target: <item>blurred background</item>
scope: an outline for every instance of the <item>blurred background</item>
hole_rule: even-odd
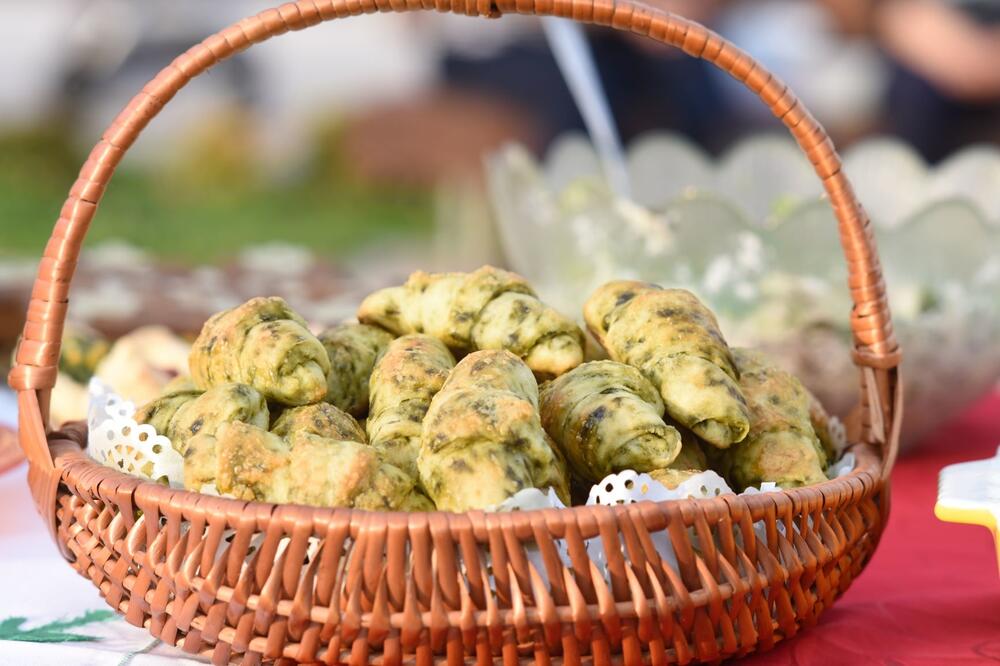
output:
[[[72,297],[74,321],[112,339],[145,324],[164,324],[182,336],[196,330],[207,315],[252,295],[283,294],[313,322],[349,317],[361,294],[416,269],[469,269],[487,262],[513,267],[537,281],[541,293],[569,311],[599,279],[636,275],[692,287],[719,311],[735,339],[797,350],[785,360],[844,414],[856,398],[845,335],[849,306],[837,257],[835,227],[807,165],[760,102],[708,65],[638,37],[595,27],[584,31],[599,85],[626,153],[620,159],[629,180],[624,190],[604,177],[612,167],[590,147],[582,115],[538,19],[512,15],[496,21],[429,14],[357,17],[286,35],[241,53],[192,82],[153,122],[119,168],[92,227]],[[949,389],[940,373],[980,394],[995,383],[1000,367],[992,326],[967,324],[996,314],[1000,203],[1000,3],[990,0],[655,0],[653,4],[702,21],[758,58],[792,86],[848,156],[848,170],[881,231],[897,237],[880,238],[887,264],[901,330],[936,330],[941,335],[923,342],[937,385]],[[0,366],[10,359],[37,262],[75,173],[104,128],[141,86],[176,55],[224,25],[269,6],[267,2],[64,0],[30,3],[0,2]],[[951,407],[916,390],[938,420],[977,396],[954,396]],[[768,264],[771,249],[800,260],[799,265]],[[625,231],[592,238],[592,228],[614,229],[618,223]],[[802,308],[774,310],[775,295]],[[944,348],[963,358],[933,363]],[[913,425],[914,440],[934,423]],[[720,264],[711,249],[732,255]],[[578,50],[569,63],[587,64]]]

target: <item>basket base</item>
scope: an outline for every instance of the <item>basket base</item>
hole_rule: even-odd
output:
[[[593,513],[563,531],[551,518],[573,510],[466,516],[454,514],[389,514],[387,530],[366,536],[378,514],[331,510],[257,504],[170,490],[102,467],[77,450],[64,452],[58,460],[68,492],[60,494],[56,516],[58,538],[70,554],[72,567],[95,584],[111,607],[164,642],[210,658],[217,664],[284,659],[284,663],[459,664],[707,663],[766,649],[812,625],[861,572],[877,545],[886,509],[874,450],[856,446],[858,471],[824,485],[823,501],[800,505],[796,491],[657,504],[648,502]],[[565,540],[570,557],[585,536],[619,543],[619,557],[605,564],[607,579],[589,558],[554,567],[553,585],[541,579],[555,560],[542,556],[537,567],[525,558],[524,544],[554,544]],[[493,570],[478,589],[469,573],[471,558],[506,562],[507,578]],[[677,568],[650,555],[651,535],[668,534],[678,558]],[[129,480],[128,493],[112,493],[110,479]],[[409,564],[410,572],[394,581],[390,569]],[[492,532],[487,520],[504,522],[503,530]],[[402,534],[402,551],[389,533]],[[549,524],[552,534],[537,531]]]

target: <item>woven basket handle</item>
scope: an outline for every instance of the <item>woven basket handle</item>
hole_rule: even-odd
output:
[[[756,93],[789,130],[820,176],[837,218],[849,275],[849,285],[854,305],[851,315],[855,362],[862,370],[861,440],[886,446],[885,474],[892,467],[898,436],[900,391],[896,373],[899,359],[876,248],[868,219],[842,170],[841,162],[827,134],[785,85],[739,48],[695,22],[628,0],[300,0],[243,20],[211,36],[174,60],[140,91],[110,125],[91,152],[69,194],[46,247],[33,288],[22,339],[8,382],[20,392],[21,418],[33,420],[22,424],[21,442],[31,463],[51,469],[53,465],[45,439],[36,435],[47,430],[49,393],[55,382],[68,292],[83,240],[115,167],[149,121],[193,78],[237,52],[273,36],[329,20],[366,13],[432,9],[460,14],[496,17],[504,13],[553,15],[626,30],[672,45],[718,66]]]

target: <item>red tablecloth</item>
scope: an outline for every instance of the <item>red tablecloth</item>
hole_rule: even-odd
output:
[[[983,528],[942,523],[933,516],[938,471],[947,464],[991,457],[1000,443],[1000,394],[985,400],[936,436],[914,455],[900,460],[893,474],[892,510],[890,524],[870,564],[842,599],[822,617],[818,625],[777,646],[773,651],[739,661],[733,666],[850,665],[914,666],[986,664],[1000,662],[1000,581],[992,536]],[[20,556],[52,557],[52,566],[69,576],[71,570],[59,561],[31,505],[22,467],[9,473],[14,483],[0,484],[0,503],[6,509],[0,517],[0,553],[4,551],[3,539],[17,543]],[[79,589],[77,596],[93,595],[96,604],[97,594],[86,580],[74,578],[66,584]]]
[[[854,584],[818,624],[770,652],[740,661],[741,666],[838,665],[928,666],[1000,663],[1000,577],[993,537],[985,528],[944,523],[933,517],[938,471],[947,464],[991,457],[1000,443],[1000,394],[983,401],[949,427],[933,435],[920,451],[899,461],[893,473],[891,516],[889,525],[870,564]]]

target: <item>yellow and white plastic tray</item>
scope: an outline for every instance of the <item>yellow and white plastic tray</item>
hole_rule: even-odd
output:
[[[935,515],[942,521],[983,526],[992,531],[997,544],[998,565],[1000,565],[1000,531],[997,526],[1000,522],[1000,448],[994,458],[951,465],[942,469],[939,478],[938,498],[935,507]]]

